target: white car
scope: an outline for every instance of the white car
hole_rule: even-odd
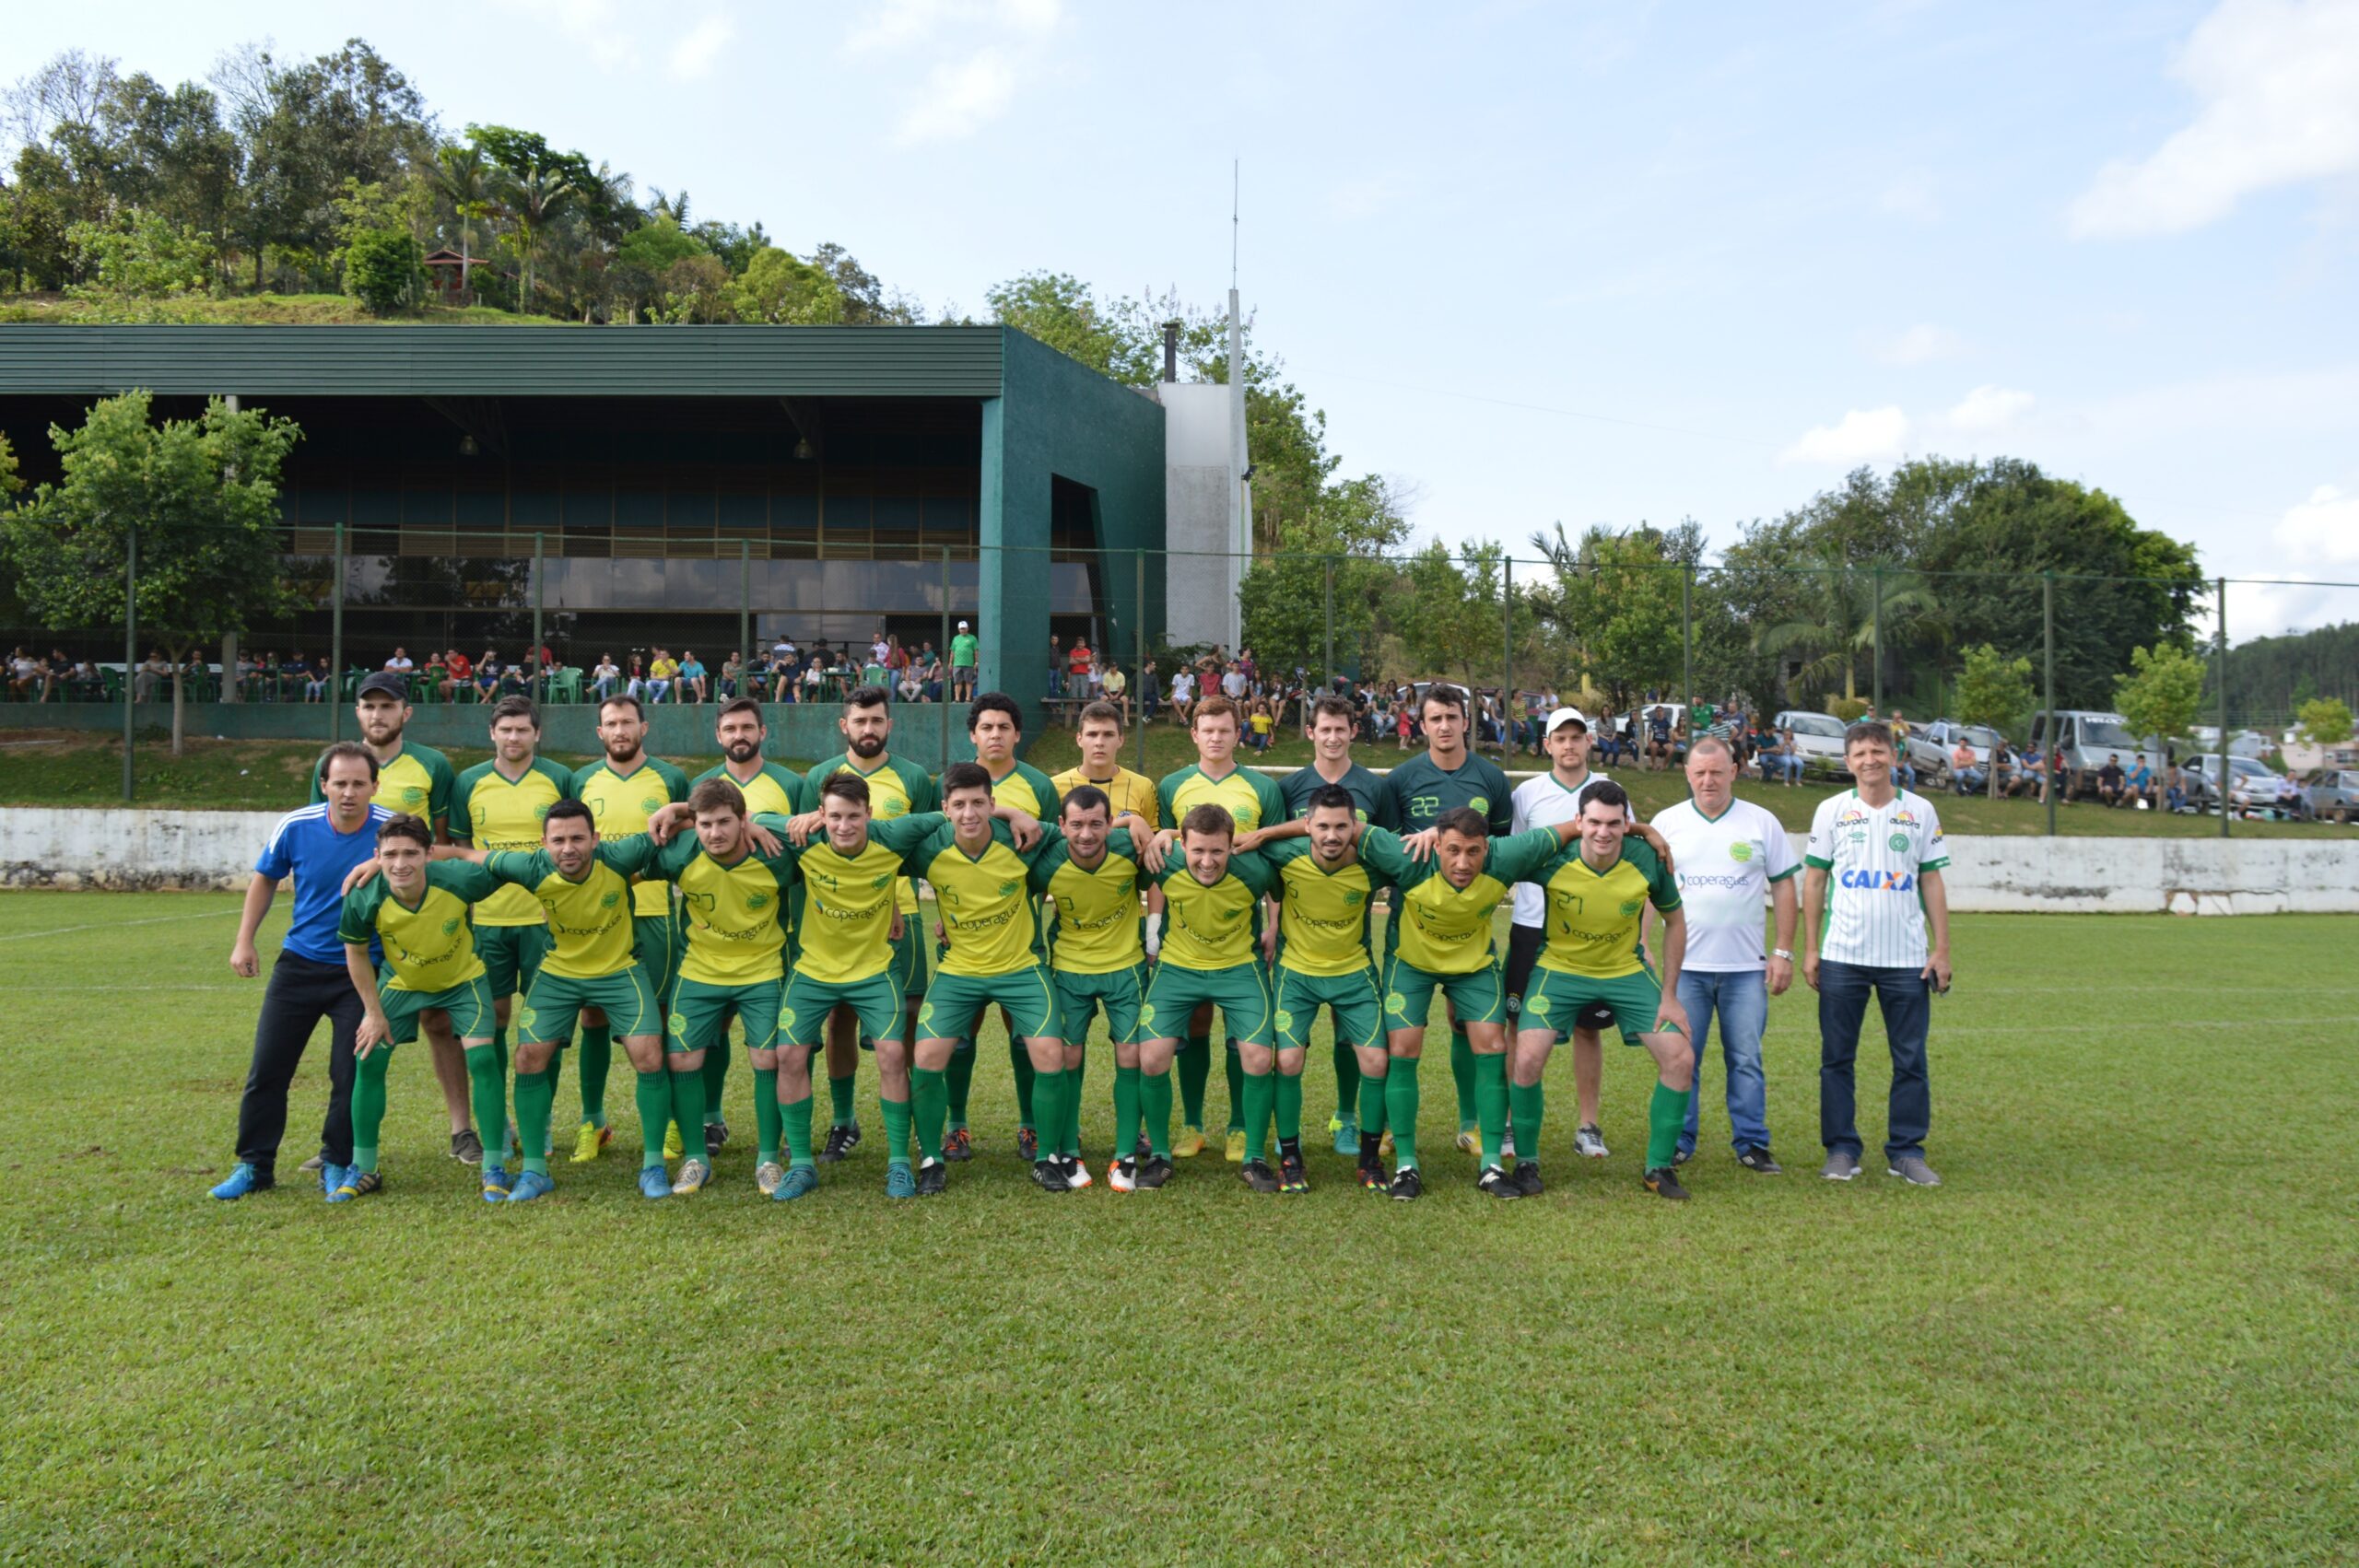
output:
[[[1796,750],[1803,760],[1804,769],[1822,768],[1846,777],[1844,737],[1847,728],[1843,720],[1828,713],[1802,710],[1785,710],[1777,715],[1772,727],[1781,734],[1790,730]]]

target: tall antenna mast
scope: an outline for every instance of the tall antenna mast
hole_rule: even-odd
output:
[[[1232,290],[1238,286],[1238,252],[1239,224],[1238,220],[1241,159],[1233,159],[1232,175]]]

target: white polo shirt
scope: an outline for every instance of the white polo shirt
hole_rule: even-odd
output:
[[[1827,916],[1819,948],[1821,959],[1864,966],[1921,969],[1928,962],[1929,947],[1919,882],[1924,872],[1942,870],[1949,863],[1942,829],[1931,801],[1902,789],[1883,807],[1870,807],[1854,789],[1825,799],[1816,810],[1805,856],[1807,865],[1828,871]]]
[[[1609,780],[1606,773],[1591,769],[1579,790],[1567,788],[1551,771],[1528,779],[1515,788],[1511,795],[1512,832],[1519,834],[1536,827],[1551,827],[1576,819],[1580,808],[1580,796],[1593,784]],[[1538,929],[1545,925],[1546,892],[1541,884],[1526,882],[1515,885],[1512,921],[1516,925]],[[1633,823],[1637,820],[1625,805],[1625,814]]]
[[[1762,971],[1765,965],[1763,907],[1773,884],[1796,875],[1802,865],[1789,837],[1774,814],[1755,802],[1734,798],[1718,817],[1707,817],[1691,799],[1659,813],[1652,825],[1672,846],[1687,930],[1684,969],[1718,973]]]

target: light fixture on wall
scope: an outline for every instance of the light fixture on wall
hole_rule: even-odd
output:
[[[816,454],[808,438],[799,438],[792,451],[792,457],[798,461],[811,461]]]
[[[472,459],[479,454],[479,448],[475,437],[471,434],[464,434],[458,445],[458,451],[461,456]]]

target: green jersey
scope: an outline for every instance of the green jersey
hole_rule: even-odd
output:
[[[798,975],[830,984],[847,984],[885,975],[892,962],[891,930],[905,855],[947,823],[940,814],[927,813],[883,820],[872,817],[863,847],[849,857],[837,849],[823,827],[800,853],[801,882],[795,892],[796,928],[802,934],[796,966]],[[785,824],[772,821],[762,825],[781,833]]]
[[[1391,791],[1385,778],[1355,762],[1337,784],[1354,797],[1358,820],[1365,825],[1398,829],[1400,825]],[[1307,817],[1310,813],[1309,797],[1328,783],[1313,766],[1306,766],[1280,780],[1278,785],[1285,806],[1285,816],[1290,820]]]
[[[992,977],[1034,965],[1038,927],[1029,883],[1031,869],[1043,851],[1047,837],[1028,850],[1016,849],[1006,824],[993,819],[991,840],[972,857],[957,844],[954,825],[944,819],[902,857],[906,871],[932,883],[949,942],[937,974]]]
[[[541,912],[552,943],[541,965],[542,972],[570,979],[593,979],[620,973],[635,962],[629,880],[654,865],[657,846],[644,835],[594,847],[593,858],[579,880],[564,877],[546,850],[492,851],[484,864],[494,879],[511,884]]]
[[[1650,902],[1662,913],[1681,907],[1678,879],[1666,872],[1651,847],[1637,837],[1625,837],[1617,860],[1602,872],[1590,867],[1577,840],[1527,879],[1542,885],[1546,898],[1545,944],[1536,962],[1542,968],[1593,978],[1616,978],[1640,972],[1645,967],[1637,951],[1644,903]]]
[[[1106,974],[1132,968],[1144,962],[1144,919],[1140,898],[1142,870],[1130,831],[1117,828],[1109,833],[1100,863],[1086,869],[1073,859],[1070,842],[1051,826],[1032,870],[1032,885],[1054,913],[1050,942],[1051,969],[1060,973]]]
[[[1162,823],[1178,830],[1187,812],[1201,804],[1218,804],[1227,812],[1240,835],[1288,819],[1285,801],[1276,784],[1265,775],[1251,769],[1238,767],[1216,778],[1193,763],[1166,777],[1157,787]]]
[[[725,778],[738,787],[745,799],[748,819],[764,813],[786,816],[796,815],[800,809],[801,782],[792,771],[774,763],[764,761],[751,778],[742,779],[729,772],[724,763],[699,775],[692,781],[697,785],[714,778]]]
[[[1223,969],[1257,962],[1262,928],[1261,900],[1278,884],[1272,863],[1258,851],[1231,854],[1224,877],[1207,887],[1190,870],[1184,855],[1175,849],[1167,859],[1164,872],[1155,879],[1164,893],[1168,925],[1159,955],[1162,965],[1193,970]]]
[[[551,805],[571,797],[572,772],[545,758],[535,757],[518,778],[511,779],[499,771],[496,759],[475,766],[458,776],[452,802],[449,828],[455,842],[483,850],[530,853],[540,848],[543,823]],[[479,926],[522,926],[544,924],[546,914],[523,885],[503,887],[475,910],[475,921]]]
[[[384,989],[435,993],[482,977],[487,969],[475,949],[469,907],[491,895],[500,885],[481,867],[461,860],[431,861],[426,867],[426,884],[414,907],[402,901],[381,873],[373,876],[345,897],[339,921],[339,941],[365,945],[374,937],[381,938],[385,969],[391,976]]]
[[[1361,858],[1395,885],[1394,914],[1387,928],[1387,950],[1410,965],[1434,975],[1469,974],[1486,968],[1495,954],[1491,917],[1517,882],[1530,880],[1562,850],[1555,830],[1541,827],[1513,837],[1488,839],[1483,867],[1465,889],[1457,888],[1441,873],[1438,854],[1413,860],[1403,849],[1402,837],[1385,829],[1364,829],[1358,845]]]
[[[1358,855],[1332,871],[1320,866],[1307,837],[1273,841],[1259,851],[1275,866],[1279,878],[1280,967],[1304,975],[1326,977],[1352,975],[1373,965],[1369,936],[1374,891],[1391,884],[1391,879]]]
[[[1053,822],[1058,813],[1061,798],[1054,785],[1045,773],[1020,761],[1015,761],[1007,774],[992,780],[992,796],[996,804],[1021,811],[1046,824]]]
[[[872,819],[888,821],[940,810],[934,780],[921,769],[886,755],[865,767],[851,752],[816,765],[801,780],[797,809],[804,812],[821,810],[820,785],[837,773],[851,773],[868,784]],[[913,880],[903,876],[897,883],[898,907],[905,915],[915,914],[920,907]]]
[[[592,806],[600,839],[607,843],[647,831],[651,815],[667,804],[685,800],[689,787],[687,774],[675,765],[642,755],[640,763],[627,773],[618,771],[604,758],[576,770],[571,778],[572,797]],[[651,916],[669,914],[669,892],[660,881],[645,881],[634,892],[634,913]]]
[[[656,850],[650,867],[651,874],[679,885],[686,917],[686,948],[677,971],[680,978],[730,988],[779,981],[783,976],[784,907],[795,873],[796,851],[782,842],[779,856],[764,856],[746,844],[735,860],[725,862],[711,856],[694,831],[687,829]],[[784,820],[774,816],[761,824],[783,838]]]
[[[978,640],[972,634],[959,633],[952,638],[950,646],[951,655],[950,661],[953,668],[973,668],[977,661]]]
[[[1416,832],[1431,826],[1446,813],[1466,806],[1484,815],[1494,837],[1512,832],[1512,788],[1504,772],[1493,762],[1471,752],[1458,768],[1447,771],[1433,762],[1429,753],[1420,754],[1391,770],[1386,783],[1392,797],[1397,827],[1403,832]]]

